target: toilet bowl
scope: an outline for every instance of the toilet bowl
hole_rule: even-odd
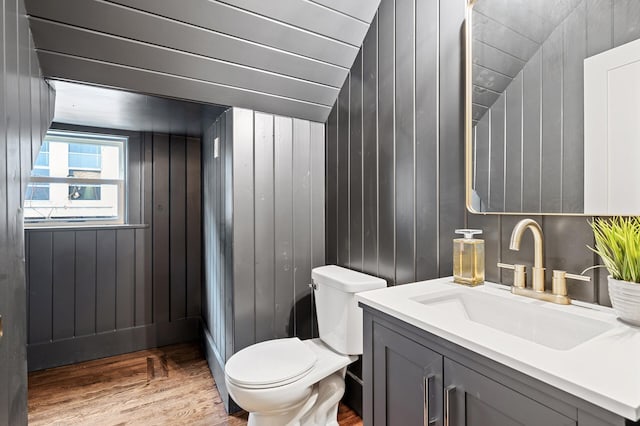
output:
[[[355,300],[354,293],[385,287],[385,280],[336,266],[332,265],[313,269],[312,274],[320,338],[304,340],[296,338],[276,339],[258,343],[243,349],[232,356],[225,365],[225,376],[228,392],[236,403],[249,413],[249,426],[314,426],[337,425],[337,414],[338,404],[344,393],[346,367],[357,359],[357,355],[362,354],[362,313]]]

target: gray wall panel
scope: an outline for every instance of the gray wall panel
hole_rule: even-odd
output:
[[[338,242],[337,238],[338,232],[337,228],[338,202],[337,196],[338,184],[338,120],[338,105],[336,104],[332,109],[327,121],[326,128],[326,179],[326,260],[328,264],[337,264]]]
[[[522,149],[523,144],[522,131],[522,104],[523,100],[522,96],[523,84],[522,75],[520,72],[514,79],[512,83],[507,90],[506,95],[505,114],[506,130],[505,139],[506,143],[505,150],[505,211],[522,212]]]
[[[634,0],[615,0],[613,3],[613,17],[614,27],[613,31],[614,45],[617,46],[628,42],[640,38],[640,26],[637,24],[640,20],[640,3]]]
[[[153,306],[153,232],[149,231],[144,233],[144,285],[141,289],[142,297],[145,307],[144,311],[138,308],[137,312],[144,314],[136,318],[136,325],[149,324],[153,322],[154,307]],[[142,206],[143,212],[142,216],[143,222],[148,225],[153,229],[153,165],[153,135],[149,133],[144,133],[142,137],[144,148],[143,156],[145,164],[143,172],[141,175],[142,181],[141,187],[142,191]]]
[[[186,306],[187,302],[186,285],[186,211],[187,207],[186,200],[186,139],[181,136],[170,136],[169,188],[170,200],[169,205],[170,221],[170,316],[172,321],[186,317]]]
[[[415,5],[413,1],[403,0],[396,0],[395,21],[395,101],[395,230],[395,243],[396,249],[395,276],[396,282],[402,283],[415,281],[415,234],[416,230],[415,215],[415,169],[416,165],[415,146],[415,63],[416,59],[415,50]],[[358,186],[358,181],[353,183]]]
[[[357,56],[350,75],[349,132],[349,173],[348,178],[349,186],[349,264],[352,269],[362,270],[363,266],[363,193],[362,189],[363,169],[363,89],[362,51]]]
[[[342,264],[349,264],[349,224],[349,172],[350,138],[349,124],[350,116],[350,78],[348,78],[341,91],[337,102],[338,110],[337,165],[338,169],[337,180],[337,263]]]
[[[540,211],[541,205],[540,191],[541,177],[541,153],[542,147],[541,118],[542,87],[541,83],[542,73],[542,67],[541,52],[537,52],[523,68],[523,99],[527,100],[523,105],[523,157],[527,159],[523,163],[523,186],[526,190],[523,195],[523,202],[522,209],[526,212],[535,212]]]
[[[74,278],[75,262],[75,236],[71,234],[54,233],[53,234],[53,251],[52,292],[53,296],[52,301],[52,339],[56,340],[73,337],[74,333],[74,318],[75,282]]]
[[[489,159],[489,193],[488,206],[491,211],[504,211],[505,203],[505,148],[506,150],[505,131],[506,126],[505,119],[505,105],[506,97],[503,93],[497,100],[491,109],[491,113],[489,117],[491,129],[489,134],[490,138]]]
[[[378,235],[379,241],[384,243],[379,244],[378,274],[390,284],[395,284],[395,137],[395,48],[395,0],[382,1],[378,14],[378,139],[379,143],[378,160],[378,195],[379,199],[378,224]]]
[[[75,232],[75,329],[74,336],[80,336],[94,334],[96,331],[96,264],[97,260],[96,255],[96,231],[89,230]],[[29,258],[35,254],[27,250],[27,257]]]
[[[116,230],[116,297],[115,301],[116,305],[116,329],[122,329],[129,328],[134,326],[135,309],[135,268],[137,262],[135,248],[135,229]]]
[[[98,260],[96,268],[96,333],[111,331],[116,328],[115,313],[116,309],[116,235],[113,231],[101,230],[97,232],[97,252],[96,256]]]
[[[274,211],[275,223],[274,227],[275,237],[275,303],[275,336],[279,338],[286,337],[290,334],[290,315],[293,308],[293,301],[291,296],[294,292],[293,268],[294,264],[293,254],[293,170],[292,166],[293,152],[293,128],[292,119],[276,116],[274,132],[274,192],[275,202]]]
[[[233,178],[233,210],[234,214],[233,241],[234,263],[233,267],[234,283],[234,350],[237,351],[250,345],[255,342],[255,295],[254,220],[254,199],[253,112],[245,109],[234,109],[233,116]]]
[[[275,243],[274,208],[274,116],[266,114],[256,113],[254,119],[254,153],[256,160],[254,167],[255,171],[255,191],[254,195],[255,213],[255,319],[256,341],[269,340],[274,335],[275,329],[275,303],[275,264],[274,247]]]
[[[187,317],[195,317],[200,315],[201,288],[202,274],[202,249],[201,214],[202,210],[201,175],[201,142],[199,138],[186,138],[186,198],[185,202],[187,210],[186,221],[186,296],[187,300],[186,313]]]
[[[378,266],[378,144],[377,124],[378,116],[377,106],[378,102],[377,86],[377,49],[378,21],[375,17],[370,29],[362,46],[363,64],[363,82],[362,111],[363,117],[362,121],[363,155],[362,173],[363,183],[363,205],[362,209],[363,231],[363,270],[377,272]],[[327,180],[334,180],[335,170],[327,167]],[[333,200],[329,193],[327,204],[332,203]],[[330,127],[328,122],[327,127],[329,132]]]
[[[53,253],[53,236],[51,232],[41,232],[30,236],[30,241],[29,246],[30,250],[29,273],[30,282],[41,282],[42,286],[36,287],[30,284],[29,305],[29,341],[35,343],[46,342],[52,339],[51,317],[52,315],[52,283],[53,273],[52,269]]]
[[[613,33],[612,29],[613,19],[613,6],[614,0],[588,0],[585,2],[587,15],[586,29],[587,45],[587,55],[591,56],[610,49],[613,45]]]
[[[154,321],[161,322],[166,322],[170,320],[170,214],[169,174],[170,152],[169,135],[155,134],[153,138],[153,224],[152,232],[153,236],[153,280],[154,286],[153,297]]]

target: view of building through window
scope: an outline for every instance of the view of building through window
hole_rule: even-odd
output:
[[[49,131],[36,160],[25,196],[25,222],[32,223],[65,222],[124,223],[124,177],[124,157],[126,142],[126,137],[56,131]]]

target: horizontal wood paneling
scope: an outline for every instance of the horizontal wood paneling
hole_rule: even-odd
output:
[[[44,368],[117,353],[120,347],[147,348],[159,341],[147,338],[134,342],[123,341],[139,334],[137,327],[153,327],[200,316],[201,223],[200,216],[200,139],[158,134],[135,134],[113,130],[73,127],[74,130],[123,134],[129,137],[129,169],[137,171],[129,174],[129,198],[139,202],[129,204],[129,221],[146,224],[122,227],[58,229],[37,228],[27,229],[29,268],[29,342],[30,369]],[[91,347],[103,341],[96,337],[102,333],[113,333],[109,341],[115,341],[113,349]],[[66,354],[58,348],[73,348],[73,341],[78,341],[76,348]],[[44,356],[49,347],[56,354],[49,359]],[[57,124],[56,128],[71,128]]]
[[[45,76],[68,80],[83,81],[158,95],[243,107],[323,122],[329,114],[329,108],[304,108],[304,101],[329,107],[334,101],[367,31],[370,21],[356,18],[338,8],[304,0],[287,0],[276,3],[250,0],[231,0],[221,1],[189,0],[187,4],[166,2],[121,0],[106,2],[99,0],[65,0],[56,4],[42,0],[26,0]],[[181,95],[168,95],[165,85],[151,76],[159,71],[175,78],[214,82],[216,86],[201,86],[199,92],[210,92],[207,101],[196,91],[181,90]],[[91,76],[113,73],[115,65],[137,68],[142,76],[129,75],[127,81],[107,80]],[[365,9],[377,6],[378,0],[366,0]],[[53,53],[68,55],[66,65]],[[86,59],[98,60],[91,68]]]

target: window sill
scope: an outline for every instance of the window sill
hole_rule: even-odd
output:
[[[25,225],[24,229],[31,232],[36,231],[52,231],[75,230],[93,230],[126,229],[146,229],[151,227],[147,224],[116,224],[112,225],[45,225],[31,226]]]

